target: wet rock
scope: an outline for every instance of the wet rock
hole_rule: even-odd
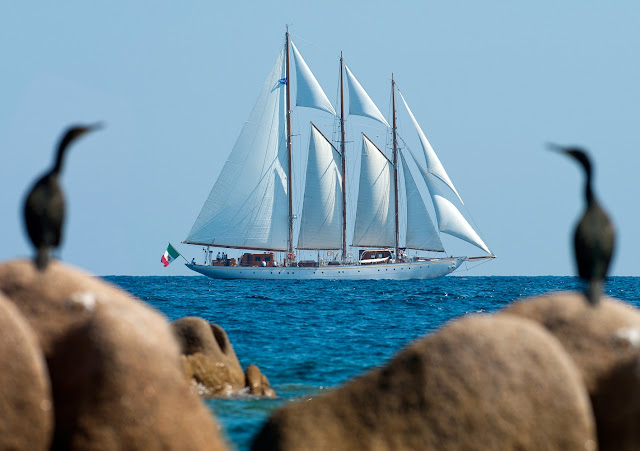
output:
[[[208,397],[231,396],[234,392],[234,388],[231,384],[231,378],[229,372],[228,367],[222,363],[214,361],[200,352],[182,356],[186,376],[188,380],[193,380],[198,386],[202,386],[200,393]]]
[[[21,312],[36,334],[46,359],[52,387],[55,422],[53,449],[225,449],[218,427],[207,409],[191,391],[183,375],[178,345],[165,318],[155,311],[116,287],[98,278],[55,261],[50,263],[45,272],[37,272],[31,261],[15,261],[0,264],[0,288]]]
[[[53,410],[49,378],[43,355],[34,332],[10,300],[0,293],[0,359],[2,366],[0,373],[0,449],[25,450],[48,450],[53,436]]]
[[[252,395],[267,397],[276,397],[275,391],[271,388],[267,377],[260,371],[259,367],[254,364],[250,364],[245,371],[246,385],[249,389],[249,393]]]
[[[223,328],[198,317],[185,317],[175,320],[172,324],[172,328],[181,348],[182,354],[186,356],[186,360],[191,367],[189,371],[196,380],[214,391],[218,390],[219,383],[223,382],[229,385],[233,391],[245,388],[245,380],[244,371]],[[213,385],[209,386],[206,381],[210,381]]]
[[[536,323],[509,315],[489,316],[476,315],[457,320],[402,351],[384,367],[370,372],[325,395],[287,405],[272,414],[254,441],[253,450],[273,450],[323,449],[340,450],[367,449],[385,450],[408,449],[595,449],[595,426],[587,394],[575,364],[555,338]]]
[[[249,388],[250,394],[258,396],[275,397],[275,393],[271,387],[267,378],[260,371],[258,367],[252,364],[244,371],[223,328],[198,317],[184,317],[173,322],[172,327],[180,345],[183,356],[184,371],[188,379],[193,381],[199,393],[209,397],[226,396],[240,394],[245,387]]]
[[[590,396],[596,422],[600,450],[640,450],[640,352],[640,310],[625,303],[609,298],[603,298],[597,306],[590,306],[583,294],[564,292],[524,300],[506,308],[505,312],[534,320],[543,325],[556,337],[574,360],[581,373]]]

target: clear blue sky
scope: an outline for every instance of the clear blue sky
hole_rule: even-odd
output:
[[[200,257],[200,248],[178,244],[186,237],[276,57],[288,23],[296,43],[332,101],[336,95],[339,51],[382,110],[387,112],[389,74],[394,73],[413,110],[471,212],[486,241],[499,258],[464,274],[473,275],[573,275],[570,234],[582,207],[582,174],[571,160],[544,150],[546,141],[587,146],[596,163],[596,192],[614,220],[619,234],[612,275],[638,275],[637,252],[640,248],[638,195],[640,79],[640,6],[635,2],[542,1],[382,2],[374,1],[280,2],[40,2],[37,6],[23,2],[4,2],[0,19],[0,157],[1,260],[32,255],[22,224],[22,201],[33,180],[51,164],[53,148],[62,129],[70,123],[104,121],[108,128],[84,138],[70,150],[63,177],[69,210],[61,259],[99,275],[192,275],[178,262],[165,269],[159,260],[169,240],[188,257]]]

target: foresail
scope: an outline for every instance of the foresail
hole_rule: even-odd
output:
[[[395,193],[392,187],[392,172],[391,163],[382,153],[367,137],[363,135],[363,141],[359,189],[353,240],[352,245],[358,247],[395,247],[395,219],[394,214]]]
[[[484,242],[455,205],[444,196],[437,184],[436,180],[416,158],[414,154],[409,149],[409,151],[421,174],[426,184],[433,202],[436,213],[439,231],[454,236],[470,243],[491,254],[491,252]]]
[[[440,230],[444,233],[457,237],[470,243],[491,254],[491,252],[483,241],[454,205],[447,199],[440,194],[433,194],[432,197],[436,209]],[[428,189],[433,190],[432,185]]]
[[[431,146],[425,135],[408,105],[402,94],[399,92],[406,109],[411,119],[419,137],[426,161],[428,171],[443,181],[456,195],[463,204],[463,202],[455,187],[451,181],[437,155]]]
[[[297,49],[293,42],[290,42],[293,52],[296,70],[296,105],[313,108],[325,111],[335,116],[336,112],[320,85]]]
[[[305,190],[298,242],[298,249],[340,249],[342,244],[342,177],[339,168],[340,156],[337,151],[321,132],[313,125],[310,139]]]
[[[263,86],[259,97],[201,211],[185,241],[189,243],[255,249],[286,250],[288,238],[288,201],[286,167],[287,163],[286,138],[284,115],[286,109],[284,84],[280,81],[284,78],[284,53],[283,49]]]
[[[349,114],[363,116],[379,121],[388,127],[390,126],[378,108],[355,77],[345,64],[346,75],[347,74],[349,97]]]
[[[443,252],[444,248],[437,231],[426,208],[424,200],[415,182],[402,152],[399,152],[403,169],[407,206],[407,217],[405,247],[413,249],[423,250],[438,251]]]

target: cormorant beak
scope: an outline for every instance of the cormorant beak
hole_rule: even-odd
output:
[[[558,145],[554,143],[547,143],[546,145],[548,150],[560,153],[567,153],[568,149],[565,147]]]
[[[72,139],[77,138],[89,132],[90,132],[102,129],[104,126],[102,122],[89,125],[82,125],[76,126],[71,128],[69,132]]]
[[[587,174],[591,174],[591,164],[588,156],[585,150],[579,147],[575,146],[565,147],[550,143],[546,144],[550,150],[566,155],[578,161],[584,168],[587,172]]]
[[[86,127],[86,132],[94,131],[99,130],[105,128],[105,124],[102,122],[97,122],[97,123],[90,125]]]

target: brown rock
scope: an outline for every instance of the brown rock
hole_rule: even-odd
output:
[[[271,388],[267,377],[260,371],[259,367],[254,364],[250,364],[245,371],[246,385],[249,389],[250,394],[258,396],[271,397],[276,397],[275,391]]]
[[[477,315],[458,320],[402,351],[385,367],[368,373],[325,395],[307,401],[290,404],[273,413],[253,443],[253,450],[273,449],[282,450],[315,449],[347,450],[362,449],[389,450],[409,449],[434,450],[461,449],[476,450],[499,449],[586,449],[595,448],[595,429],[587,394],[575,365],[556,339],[535,323],[508,315],[492,316]]]
[[[0,293],[0,359],[2,366],[0,373],[0,449],[25,450],[48,450],[53,436],[53,409],[50,383],[43,355],[34,332],[10,300]]]
[[[218,427],[207,409],[191,391],[183,376],[178,345],[165,318],[123,291],[95,277],[57,262],[51,262],[45,272],[37,272],[30,261],[15,261],[0,265],[0,287],[20,310],[36,333],[46,358],[52,386],[55,418],[54,449],[225,449]]]
[[[583,294],[564,292],[524,300],[506,308],[505,312],[535,320],[544,326],[557,338],[572,357],[581,373],[590,396],[596,421],[600,450],[640,450],[640,371],[640,310],[622,302],[604,297],[596,307],[589,306]]]
[[[204,387],[202,394],[209,397],[224,396],[228,396],[232,394],[234,390],[230,382],[231,378],[227,366],[219,362],[215,362],[203,354],[199,352],[192,354],[182,356],[186,374],[188,379],[192,379],[198,384]]]
[[[242,389],[245,385],[245,379],[244,372],[224,329],[199,317],[185,317],[174,321],[171,325],[180,345],[182,354],[188,356],[200,354],[199,356],[188,360],[198,367],[199,382],[205,383],[204,379],[214,381],[214,386],[208,387],[216,392],[218,381],[226,382],[234,390]],[[219,374],[206,374],[207,370],[221,373]],[[205,360],[210,361],[205,364]]]

